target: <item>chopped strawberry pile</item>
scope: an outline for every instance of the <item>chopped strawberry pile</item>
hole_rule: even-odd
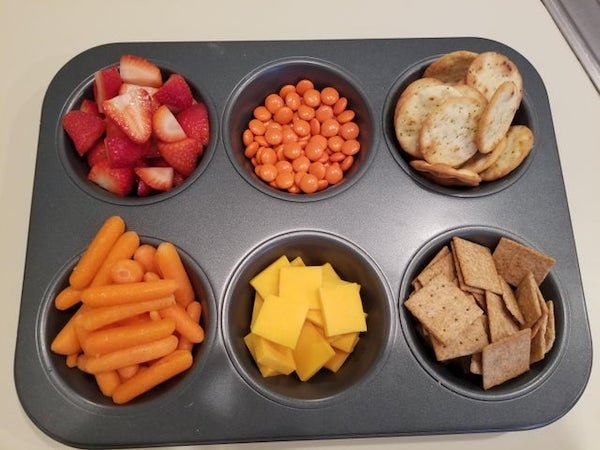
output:
[[[188,84],[180,74],[172,73],[164,83],[159,67],[144,58],[133,55],[122,55],[119,65],[100,70],[95,74],[93,87],[94,99],[84,99],[78,110],[71,110],[63,116],[62,122],[64,130],[71,139],[78,154],[85,158],[90,168],[87,179],[118,196],[136,196],[143,197],[170,190],[179,185],[194,172],[208,142],[210,133],[208,113],[204,104],[195,100]]]

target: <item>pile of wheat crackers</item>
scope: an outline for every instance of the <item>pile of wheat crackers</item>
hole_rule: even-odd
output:
[[[432,347],[437,360],[441,362],[457,361],[467,365],[469,372],[482,376],[483,388],[487,390],[528,371],[531,365],[543,359],[553,346],[555,335],[554,301],[544,299],[539,287],[555,263],[555,259],[536,250],[502,236],[493,252],[486,246],[455,236],[448,245],[444,246],[411,283],[414,289],[404,304],[416,319],[419,332]]]
[[[402,93],[397,102],[394,115],[394,126],[397,139],[402,149],[413,158],[409,164],[424,176],[441,185],[474,187],[485,181],[493,181],[503,178],[519,166],[533,148],[534,140],[532,131],[526,126],[512,124],[515,115],[520,106],[523,95],[523,79],[516,65],[505,55],[495,52],[475,53],[464,49],[443,55],[428,66],[424,72],[423,77],[411,83]]]

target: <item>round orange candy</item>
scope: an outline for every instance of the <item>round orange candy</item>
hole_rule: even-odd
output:
[[[252,119],[249,123],[249,128],[252,133],[253,133],[255,137],[264,135],[266,128],[264,124],[260,120],[256,119]]]
[[[311,161],[309,160],[307,156],[302,155],[293,160],[292,163],[293,170],[298,173],[307,172],[310,166]]]
[[[339,136],[336,135],[329,138],[327,142],[328,142],[328,148],[333,152],[338,152],[342,150],[342,146],[345,141],[344,140],[344,139]]]
[[[314,135],[319,135],[320,133],[321,127],[321,123],[315,118],[314,118],[310,120],[311,134]]]
[[[336,117],[339,123],[342,124],[349,122],[353,120],[355,116],[355,112],[352,110],[345,110]]]
[[[298,109],[301,104],[301,97],[295,92],[289,92],[286,96],[284,100],[285,100],[286,107],[287,106],[293,111],[299,110]]]
[[[296,119],[293,124],[292,127],[293,131],[299,136],[302,137],[306,136],[310,134],[310,126],[309,122],[306,121],[301,119]]]
[[[260,157],[260,162],[264,165],[272,165],[274,166],[277,161],[277,156],[275,150],[269,147],[265,147]]]
[[[282,142],[283,138],[283,134],[281,130],[276,128],[268,128],[265,134],[265,138],[267,143],[274,146],[278,145]]]
[[[290,92],[292,92],[296,90],[296,88],[294,85],[288,84],[289,85],[285,85],[280,89],[279,94],[279,96],[283,99],[285,99],[286,95]]]
[[[313,141],[309,141],[304,150],[305,154],[306,157],[311,161],[318,161],[322,156],[324,152],[324,150],[318,143]]]
[[[314,116],[315,118],[315,109],[304,104],[301,104],[298,108],[298,117],[303,120],[308,121],[310,121]]]
[[[340,97],[338,101],[333,105],[333,111],[336,116],[342,113],[346,108],[348,103],[347,98],[343,97]]]
[[[254,109],[253,113],[255,118],[263,122],[270,120],[272,115],[270,111],[264,106],[259,106]]]
[[[271,182],[275,180],[277,176],[277,170],[274,165],[270,164],[265,164],[257,166],[258,175],[263,181],[267,182]]]
[[[309,89],[305,91],[303,95],[304,103],[308,106],[315,108],[319,106],[321,101],[320,95],[319,91],[313,88],[314,89]]]
[[[318,188],[318,181],[317,177],[311,174],[304,174],[300,181],[299,186],[302,192],[310,194],[316,192]]]
[[[266,97],[265,102],[265,106],[267,110],[273,114],[280,108],[285,105],[283,98],[281,97],[277,94],[271,94]]]
[[[300,145],[296,142],[287,142],[286,144],[285,142],[283,149],[283,153],[286,158],[290,160],[294,160],[298,158],[298,157],[302,155],[302,149]]]
[[[360,149],[360,143],[355,139],[347,139],[343,144],[341,150],[345,155],[352,156],[356,154]]]
[[[334,114],[333,113],[333,109],[329,106],[323,104],[319,106],[315,112],[315,116],[321,123],[329,119],[333,118]]]
[[[247,146],[251,144],[254,140],[254,136],[250,129],[245,129],[242,137],[244,145]]]
[[[321,92],[321,102],[326,105],[332,106],[333,105],[337,102],[339,98],[339,94],[337,90],[335,88],[331,87],[325,87]]]
[[[276,169],[277,169],[279,174],[281,173],[290,172],[288,173],[293,173],[293,167],[291,163],[289,161],[285,160],[279,160],[275,165]]]
[[[275,179],[275,183],[278,189],[289,189],[294,183],[294,176],[293,172],[280,172]]]
[[[311,162],[308,173],[309,173],[317,177],[318,180],[324,179],[326,171],[326,168],[323,163],[316,161],[312,163]]]
[[[326,170],[325,178],[329,184],[336,184],[340,182],[343,178],[343,172],[339,165],[340,164],[335,163],[328,166]]]
[[[276,111],[273,117],[275,121],[283,125],[287,124],[292,121],[294,112],[288,107],[287,106],[283,106]]]
[[[354,122],[348,122],[346,123],[345,123],[339,127],[339,135],[345,139],[347,140],[350,139],[355,139],[358,137],[359,133],[359,129],[358,125]]]
[[[307,79],[303,79],[298,82],[295,87],[296,90],[299,95],[303,96],[306,91],[312,89],[314,89],[314,85],[311,81]]]
[[[350,169],[350,168],[353,164],[354,160],[354,157],[352,156],[346,156],[346,157],[340,164],[340,168],[345,172]]]
[[[333,119],[328,119],[324,121],[321,125],[321,135],[328,138],[337,135],[339,130],[340,130],[340,126],[336,119],[331,118]]]

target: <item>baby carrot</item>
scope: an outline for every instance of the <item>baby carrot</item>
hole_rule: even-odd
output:
[[[109,324],[133,317],[137,315],[169,306],[175,304],[174,296],[170,295],[162,298],[140,302],[111,306],[92,308],[89,309],[82,315],[81,324],[86,330],[93,331]],[[66,354],[75,352],[71,351]]]
[[[145,281],[155,281],[161,279],[159,275],[157,273],[148,271],[144,274],[143,279]]]
[[[95,307],[115,305],[143,301],[164,297],[174,293],[178,286],[178,281],[171,279],[165,279],[152,282],[142,282],[90,287],[82,291],[82,303]]]
[[[117,369],[117,371],[121,379],[124,380],[128,379],[135,375],[138,371],[141,365],[137,364],[136,364],[128,366]]]
[[[108,353],[136,345],[154,341],[172,335],[175,329],[175,320],[168,318],[157,321],[150,321],[129,325],[114,327],[91,332],[81,344],[86,354],[91,355],[99,355]]]
[[[143,244],[136,250],[133,256],[133,259],[141,264],[145,272],[152,272],[156,273],[158,270],[157,265],[155,259],[156,248],[154,246],[147,244]]]
[[[159,310],[160,315],[164,318],[172,318],[175,322],[175,329],[181,336],[185,336],[191,343],[201,343],[204,339],[204,331],[200,325],[192,319],[181,305],[177,304]]]
[[[95,375],[96,381],[103,395],[110,397],[118,386],[122,383],[121,382],[119,375],[114,369],[110,371],[102,372]]]
[[[66,356],[66,363],[67,367],[72,368],[77,366],[77,359],[79,355],[78,353],[73,353]]]
[[[60,292],[57,296],[55,300],[55,307],[60,310],[65,310],[78,303],[81,299],[81,290],[76,289],[71,286],[68,286]]]
[[[201,315],[201,310],[202,308],[200,302],[194,301],[187,306],[186,311],[192,320],[196,323],[198,323]],[[180,336],[178,347],[178,349],[186,350],[191,351],[194,344],[188,340],[185,336]]]
[[[111,279],[114,283],[121,284],[142,282],[144,275],[144,269],[139,262],[129,259],[121,259],[114,262],[111,266],[110,273]]]
[[[167,242],[163,242],[158,247],[155,256],[157,264],[163,277],[177,280],[179,286],[175,293],[175,298],[177,302],[185,308],[190,303],[195,300],[194,291],[188,276],[175,246],[171,243]]]
[[[159,312],[155,310],[156,311],[150,311],[149,314],[150,319],[154,321],[161,320],[162,318],[159,313]]]
[[[164,356],[172,352],[176,349],[178,341],[177,337],[170,335],[170,336],[151,342],[133,346],[95,357],[96,356],[88,356],[83,368],[89,373],[95,374],[109,370],[113,370],[135,364],[143,363],[150,360]]]
[[[111,280],[110,271],[113,263],[121,259],[128,259],[132,257],[139,246],[140,242],[138,234],[133,231],[127,231],[120,236],[115,243],[89,286],[98,286],[110,284]]]
[[[123,382],[113,393],[112,400],[118,404],[123,404],[148,391],[159,384],[190,368],[193,361],[192,355],[189,351],[181,350],[177,350],[172,353],[164,357],[148,368],[139,372],[131,378]]]
[[[125,226],[123,219],[117,216],[113,216],[105,221],[80,259],[73,270],[69,279],[70,285],[77,289],[83,289],[87,287],[93,279],[116,241],[124,232]]]
[[[56,336],[51,344],[51,350],[58,354],[67,355],[80,352],[82,350],[76,334],[75,327],[75,323],[78,316],[82,315],[87,309],[85,305],[82,305],[78,310],[70,319]]]

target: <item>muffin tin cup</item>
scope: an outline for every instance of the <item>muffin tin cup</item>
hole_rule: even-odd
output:
[[[530,153],[518,167],[506,176],[494,181],[482,181],[478,187],[454,187],[441,185],[427,178],[411,167],[408,163],[414,158],[402,149],[396,137],[394,126],[394,113],[397,102],[400,96],[411,83],[423,77],[423,73],[429,65],[444,54],[437,54],[414,63],[398,76],[390,90],[384,104],[382,120],[383,132],[387,146],[395,160],[406,173],[421,186],[436,193],[463,198],[475,198],[495,194],[509,187],[525,174],[538,149],[534,140],[534,147]],[[513,120],[512,125],[524,125],[531,129],[534,136],[538,136],[537,118],[532,99],[529,94],[525,85],[521,104]]]
[[[104,448],[458,433],[529,429],[544,426],[565,414],[579,399],[591,374],[592,348],[587,313],[548,98],[542,79],[527,59],[505,44],[480,38],[401,39],[293,41],[116,43],[92,48],[74,57],[58,72],[48,88],[42,110],[15,358],[14,381],[24,411],[44,433],[71,446]],[[130,228],[177,244],[198,290],[207,289],[203,317],[207,338],[198,348],[192,369],[126,405],[114,406],[97,391],[94,381],[64,366],[64,359],[49,352],[50,341],[71,313],[57,311],[52,303],[87,242],[84,236],[112,215],[120,215]],[[503,235],[527,243],[558,259],[541,289],[546,296],[556,296],[557,338],[551,353],[528,374],[487,392],[474,380],[460,378],[451,370],[438,364],[414,332],[413,320],[402,305],[413,277],[453,233],[492,245]],[[59,122],[62,115],[91,91],[92,73],[117,62],[123,53],[146,56],[165,71],[181,73],[210,110],[211,142],[196,173],[181,186],[168,193],[142,199],[113,197],[88,182]],[[390,118],[401,89],[437,56],[457,49],[501,51],[517,64],[524,80],[525,98],[517,120],[530,126],[535,134],[535,148],[519,169],[504,180],[470,190],[434,186],[412,171],[396,142]],[[253,295],[248,280],[284,252],[289,257],[302,256],[309,265],[329,261],[344,279],[361,283],[368,328],[350,358],[335,375],[324,371],[303,384],[293,375],[262,379],[242,340],[248,331]],[[312,195],[293,195],[275,190],[256,178],[243,154],[241,135],[255,107],[280,86],[304,78],[337,87],[361,118],[362,154],[343,183]]]
[[[161,407],[165,402],[181,396],[183,391],[189,388],[202,373],[216,334],[216,310],[215,299],[209,280],[200,267],[189,254],[178,248],[178,252],[194,289],[196,299],[202,306],[201,325],[205,331],[205,340],[201,343],[195,344],[192,353],[194,360],[191,368],[123,405],[117,405],[101,393],[93,375],[87,374],[76,368],[68,368],[65,362],[65,356],[54,353],[50,347],[54,338],[81,305],[81,303],[63,311],[58,310],[54,305],[55,297],[69,284],[68,279],[81,255],[75,256],[62,267],[49,286],[40,305],[36,327],[37,345],[40,359],[51,382],[70,402],[79,407],[85,408],[97,413],[110,415],[133,414]],[[140,243],[158,246],[162,241],[151,237],[140,236]]]
[[[535,249],[532,244],[508,231],[488,226],[466,226],[446,231],[433,238],[420,248],[411,259],[404,274],[400,288],[399,301],[400,318],[405,338],[414,356],[426,371],[431,376],[442,386],[461,395],[477,400],[490,401],[507,400],[522,396],[541,386],[559,364],[563,354],[570,324],[567,298],[563,294],[557,275],[551,271],[539,287],[545,299],[554,301],[556,339],[552,348],[542,361],[532,364],[528,372],[488,390],[483,389],[481,376],[468,373],[456,362],[443,363],[436,360],[433,350],[417,330],[418,322],[403,304],[414,290],[411,283],[443,246],[449,245],[454,235],[487,247],[493,252],[501,237],[505,237]]]
[[[237,268],[229,283],[225,294],[222,319],[225,344],[229,355],[239,373],[253,389],[268,398],[288,406],[301,408],[322,407],[349,396],[362,384],[373,377],[385,362],[395,327],[395,320],[390,290],[382,272],[368,255],[356,245],[337,236],[318,231],[307,230],[287,233],[272,238],[253,249]],[[361,334],[357,346],[338,372],[334,374],[323,368],[308,381],[303,382],[294,374],[263,378],[242,339],[250,332],[250,322],[255,292],[249,283],[253,277],[282,255],[286,255],[290,261],[299,256],[306,265],[321,265],[329,262],[342,280],[359,283],[364,310],[367,314],[367,332]]]
[[[87,194],[99,200],[118,205],[129,206],[147,205],[166,200],[184,191],[200,177],[208,166],[216,150],[219,132],[218,130],[219,124],[214,104],[205,87],[193,80],[192,74],[188,74],[160,61],[150,60],[161,69],[162,78],[165,82],[172,73],[180,73],[186,80],[192,92],[194,99],[205,104],[209,115],[210,127],[209,143],[205,148],[196,168],[192,174],[185,179],[183,183],[166,192],[158,192],[152,195],[144,197],[138,197],[133,194],[122,197],[108,191],[88,180],[89,165],[87,163],[87,154],[79,156],[74,145],[62,126],[62,117],[69,111],[78,109],[84,99],[94,100],[93,87],[95,73],[91,74],[80,83],[73,91],[65,103],[57,121],[55,133],[56,150],[65,171],[74,184]],[[118,59],[114,64],[96,69],[103,70],[119,64]]]
[[[250,72],[236,87],[228,100],[224,115],[223,126],[223,138],[228,156],[237,171],[250,185],[264,193],[283,200],[302,202],[316,201],[329,198],[350,188],[367,170],[377,151],[375,117],[365,94],[360,85],[347,70],[329,61],[307,57],[290,57],[269,62]],[[327,86],[333,86],[339,91],[340,96],[348,99],[347,109],[353,109],[357,115],[354,120],[360,128],[358,140],[361,145],[360,151],[356,154],[353,166],[345,173],[342,181],[323,190],[312,194],[292,194],[286,191],[273,188],[257,176],[250,161],[244,154],[245,147],[242,141],[242,133],[248,127],[248,123],[253,117],[253,109],[264,104],[264,100],[269,94],[277,92],[286,84],[294,84],[303,79],[310,79],[314,84],[316,89],[320,90]]]

